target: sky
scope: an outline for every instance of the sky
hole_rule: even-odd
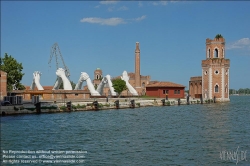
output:
[[[202,76],[201,61],[206,59],[205,43],[207,38],[213,39],[217,34],[221,34],[226,40],[225,58],[230,59],[230,89],[250,88],[250,2],[246,1],[135,1],[22,1],[1,1],[1,58],[6,53],[13,56],[18,62],[22,63],[24,76],[21,83],[25,85],[31,85],[34,70],[42,73],[40,82],[42,86],[54,85],[56,78],[56,67],[55,56],[49,63],[51,47],[54,43],[58,43],[64,61],[70,72],[70,80],[77,84],[81,72],[87,72],[92,80],[95,68],[101,68],[104,76],[108,74],[114,77],[121,75],[123,71],[134,72],[136,42],[140,42],[141,75],[150,75],[152,80],[173,82],[184,85],[188,89],[190,77],[195,76]],[[63,67],[60,63],[59,67]]]

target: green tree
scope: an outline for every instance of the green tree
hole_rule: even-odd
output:
[[[217,34],[215,37],[217,39],[222,38],[224,37],[220,34]]]
[[[6,72],[7,74],[7,90],[10,91],[14,89],[12,88],[15,88],[19,90],[22,90],[26,88],[19,82],[21,81],[24,74],[25,73],[22,73],[23,68],[22,63],[18,63],[15,58],[14,58],[6,53],[5,54],[4,58],[0,58],[0,64],[1,70]]]
[[[73,90],[75,88],[76,84],[72,81],[70,81],[72,88]],[[63,89],[63,82],[62,82],[59,88],[59,89]]]
[[[123,91],[127,89],[126,84],[127,83],[123,80],[119,78],[117,79],[112,80],[113,88],[114,86],[114,91],[118,93],[119,97],[122,92]]]

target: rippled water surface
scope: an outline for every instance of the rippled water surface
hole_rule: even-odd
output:
[[[220,152],[225,151],[243,151],[247,151],[246,156],[246,160],[240,161],[236,164],[239,165],[250,165],[250,96],[231,96],[231,103],[221,103],[197,105],[189,105],[157,107],[150,107],[134,109],[77,112],[48,114],[9,116],[1,117],[1,150],[82,150],[87,152],[84,165],[137,165],[141,166],[148,165],[213,165],[236,165],[235,161],[220,158]]]

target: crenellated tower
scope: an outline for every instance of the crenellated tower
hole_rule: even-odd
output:
[[[229,59],[225,59],[225,39],[220,35],[215,35],[217,36],[213,39],[215,40],[210,39],[206,39],[206,60],[202,60],[202,95],[205,100],[208,99],[212,99],[215,97],[217,102],[218,101],[230,101],[229,96],[229,75],[230,61]]]

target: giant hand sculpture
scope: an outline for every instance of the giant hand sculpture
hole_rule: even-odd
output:
[[[78,82],[75,87],[75,90],[80,90],[82,86],[82,84],[85,80],[87,82],[87,86],[92,96],[100,96],[100,95],[95,89],[92,83],[90,77],[89,79],[89,75],[85,72],[81,72],[81,74]]]
[[[108,83],[108,85],[110,89],[111,94],[112,96],[116,96],[117,94],[114,90],[110,75],[106,75],[102,80],[100,84],[99,84],[97,88],[97,92],[102,95],[103,95],[103,91],[104,85]]]
[[[66,76],[65,74],[65,70],[62,68],[58,68],[56,72],[56,75],[61,78],[62,82],[63,82],[63,86],[64,90],[72,90],[72,87],[70,82]],[[61,80],[59,79],[58,79],[59,81]],[[60,84],[59,85],[60,87]]]
[[[103,91],[104,85],[108,82],[106,77],[103,77],[102,81],[101,81],[96,90],[100,95],[103,95]]]
[[[132,87],[128,81],[129,81],[129,77],[126,71],[124,71],[121,78],[123,80],[126,82],[126,85],[130,93],[135,96],[138,96],[138,94],[136,90]]]
[[[61,77],[57,76],[57,77],[56,81],[52,90],[58,90],[62,82],[63,82]]]
[[[30,87],[30,90],[34,90],[34,89],[36,85],[38,90],[43,90],[45,89],[41,86],[40,81],[40,77],[42,73],[38,71],[35,71],[33,74],[33,78],[32,83]]]
[[[106,75],[106,76],[110,90],[112,96],[116,96],[117,94],[114,90],[114,88],[111,80],[111,76],[110,75]]]

